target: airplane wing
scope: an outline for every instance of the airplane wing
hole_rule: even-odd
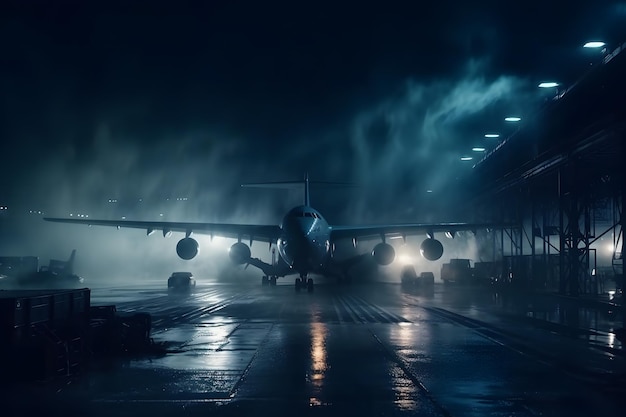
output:
[[[389,224],[365,226],[331,226],[331,240],[335,240],[347,238],[376,238],[381,236],[390,237],[404,237],[410,235],[427,234],[431,235],[436,232],[448,232],[453,234],[459,231],[473,231],[496,227],[493,223],[488,224],[458,223],[432,223],[430,224],[412,223],[406,224]]]
[[[86,219],[51,218],[44,218],[45,221],[78,224],[106,226],[121,228],[128,228],[145,229],[149,235],[156,230],[162,230],[164,235],[170,232],[182,232],[188,235],[192,233],[207,234],[213,236],[218,236],[237,239],[275,243],[280,236],[280,228],[276,225],[230,224],[214,223],[175,222],[159,221],[106,220]]]

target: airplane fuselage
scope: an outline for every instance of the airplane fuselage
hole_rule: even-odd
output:
[[[309,206],[304,205],[293,208],[285,215],[281,224],[282,233],[277,243],[279,253],[283,260],[293,269],[298,272],[304,277],[307,273],[321,271],[329,259],[331,248],[330,236],[331,230],[329,224],[318,211]]]

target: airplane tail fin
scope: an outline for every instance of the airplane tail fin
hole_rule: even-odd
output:
[[[306,206],[310,206],[310,202],[309,185],[309,180],[308,171],[305,175],[304,182],[305,189],[304,190],[304,205]]]
[[[242,184],[241,187],[250,188],[265,188],[288,189],[300,188],[304,184],[304,206],[310,206],[310,194],[309,192],[310,186],[337,187],[355,187],[358,185],[351,183],[318,181],[310,181],[308,173],[306,173],[303,180],[297,181],[285,181],[271,182],[249,183]]]
[[[66,270],[68,274],[73,274],[74,263],[76,251],[76,249],[73,249],[71,254],[66,264]]]
[[[76,250],[75,248],[67,261],[61,260],[50,259],[48,266],[41,266],[45,269],[55,273],[62,274],[69,274],[69,275],[73,274],[74,262]]]

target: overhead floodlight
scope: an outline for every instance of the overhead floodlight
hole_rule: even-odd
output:
[[[583,47],[588,48],[600,48],[605,46],[606,45],[605,42],[599,41],[591,41],[584,44]]]
[[[497,138],[501,135],[495,133],[491,133],[489,134],[485,134],[484,137],[487,138]]]
[[[538,85],[539,88],[551,88],[558,87],[559,85],[558,83],[554,82],[543,82]]]
[[[429,189],[425,192],[430,193],[434,192],[432,191],[434,190]]]
[[[517,122],[521,121],[521,117],[511,116],[512,117],[507,117],[506,116],[505,121],[510,122]]]
[[[463,156],[462,158],[461,156],[461,161],[469,161],[473,159],[472,157],[467,156]]]
[[[484,152],[486,149],[483,147],[474,147],[473,146],[472,151],[477,152]]]

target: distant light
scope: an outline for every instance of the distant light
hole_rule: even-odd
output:
[[[501,135],[493,133],[492,133],[490,134],[485,134],[484,137],[487,138],[497,138]]]
[[[403,265],[408,265],[413,263],[413,258],[409,255],[405,254],[401,254],[397,256],[397,262]]]
[[[551,88],[558,87],[559,85],[558,83],[554,82],[543,82],[538,85],[539,88]]]
[[[588,48],[600,48],[605,46],[606,45],[605,42],[597,41],[593,41],[585,43],[583,47]]]
[[[430,189],[425,192],[430,193],[434,192],[432,191],[434,190],[430,190]]]
[[[521,118],[519,117],[507,117],[506,116],[505,121],[510,122],[517,122],[521,121]]]
[[[228,243],[226,238],[219,236],[215,236],[210,238],[210,244],[216,246],[225,246],[226,243]]]
[[[472,151],[477,152],[484,152],[485,150],[485,148],[483,147],[474,147],[473,146]]]
[[[461,156],[461,161],[469,161],[473,159],[472,157],[467,156],[463,156],[462,158]]]

